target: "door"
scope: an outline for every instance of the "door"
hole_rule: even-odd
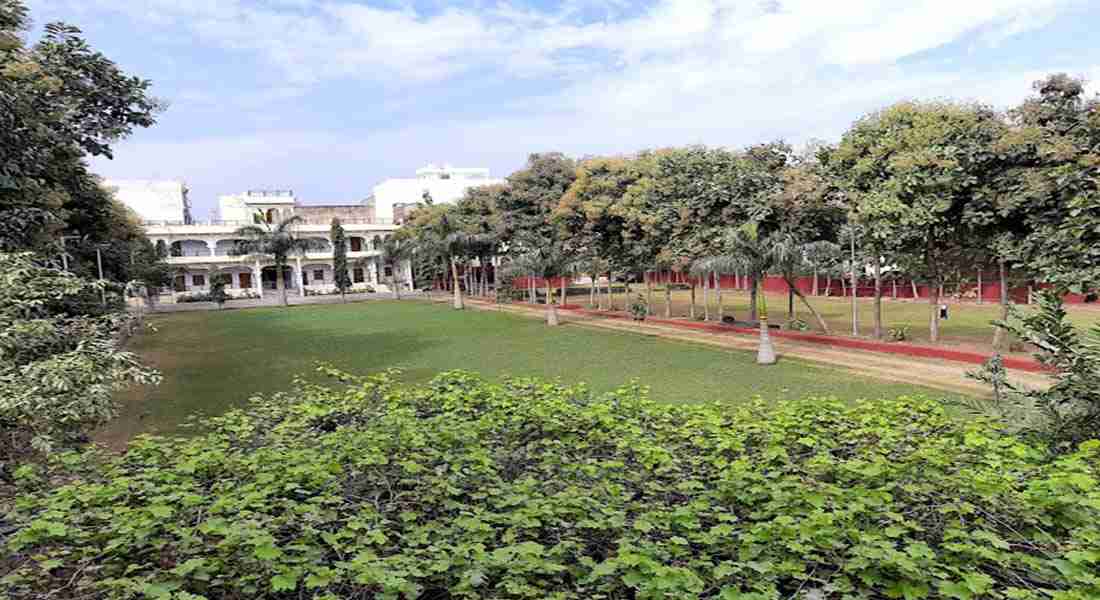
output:
[[[239,278],[240,288],[245,289],[252,289],[252,273],[248,272],[243,272],[239,274]]]

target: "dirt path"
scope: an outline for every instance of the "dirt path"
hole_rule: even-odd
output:
[[[986,395],[989,387],[965,377],[967,372],[975,370],[977,366],[950,361],[895,355],[818,345],[777,338],[772,339],[780,358],[789,357],[828,365],[858,375],[888,381],[906,383],[968,395]],[[756,351],[757,339],[753,336],[736,333],[717,333],[687,329],[666,325],[632,321],[581,314],[562,309],[558,314],[563,324],[656,336],[666,339],[736,350]],[[468,307],[482,310],[498,310],[535,318],[544,317],[544,309],[521,305],[501,305],[466,298]],[[1049,379],[1043,375],[1024,372],[1011,372],[1011,380],[1032,387],[1049,385]]]

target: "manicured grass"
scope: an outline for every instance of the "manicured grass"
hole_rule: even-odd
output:
[[[132,348],[162,370],[165,379],[160,387],[126,393],[127,411],[105,434],[106,439],[124,439],[137,432],[174,430],[189,414],[217,412],[244,403],[251,394],[285,390],[297,374],[311,376],[316,361],[325,361],[354,373],[365,374],[392,367],[402,368],[408,381],[423,381],[444,370],[464,368],[495,378],[507,375],[558,378],[567,383],[586,382],[593,390],[607,391],[636,379],[651,388],[653,398],[673,403],[712,400],[742,401],[757,395],[770,399],[830,394],[849,399],[922,393],[941,398],[943,392],[874,380],[791,359],[765,369],[754,365],[754,355],[635,334],[586,329],[578,326],[546,327],[541,321],[505,313],[471,310],[457,311],[423,302],[370,301],[365,303],[183,313],[153,317],[156,333],[144,333],[133,339]]]
[[[1000,318],[1000,305],[988,301],[982,305],[971,302],[955,303],[947,298],[950,318],[941,322],[941,343],[950,346],[965,346],[977,348],[990,348],[994,329],[990,322]],[[908,324],[911,342],[929,343],[929,306],[927,300],[883,300],[884,329]],[[851,335],[851,298],[821,297],[808,298],[814,307],[820,312],[834,334]],[[743,320],[748,317],[749,299],[747,291],[725,289],[722,294],[726,314]],[[1085,329],[1100,320],[1100,307],[1093,305],[1066,305],[1072,323]],[[873,298],[859,298],[858,306],[861,335],[869,337],[872,332],[873,312]],[[771,320],[782,323],[786,321],[788,297],[784,294],[768,294],[767,300]],[[687,316],[689,312],[690,291],[676,290],[673,294],[673,316]],[[809,311],[796,297],[795,302],[796,314],[814,330],[818,330],[818,325]],[[663,289],[654,289],[653,304],[657,316],[664,316],[665,302]],[[703,313],[702,288],[696,288],[697,316],[701,317]],[[569,301],[585,305],[589,298],[574,291]],[[717,301],[713,295],[709,297],[712,317],[716,319]],[[620,293],[615,296],[616,308],[623,309],[624,295]],[[635,285],[631,292],[645,294],[644,286]],[[1026,311],[1030,308],[1021,304],[1019,310]]]

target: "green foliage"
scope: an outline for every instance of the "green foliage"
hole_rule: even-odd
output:
[[[352,283],[349,273],[347,258],[347,241],[345,231],[339,219],[333,218],[331,224],[331,228],[330,235],[333,247],[333,258],[334,284],[336,289],[340,294],[344,294],[352,287]]]
[[[102,54],[91,48],[81,37],[78,29],[58,22],[45,25],[41,39],[31,45],[25,45],[23,35],[30,27],[29,17],[21,0],[0,1],[0,98],[4,99],[0,116],[0,240],[0,250],[56,250],[58,235],[90,236],[104,243],[112,239],[106,234],[110,219],[109,196],[87,169],[85,159],[90,156],[111,156],[110,144],[128,135],[134,128],[152,126],[159,103],[147,95],[149,82],[126,74]]]
[[[42,473],[21,473],[26,491],[7,518],[17,528],[6,541],[11,573],[0,580],[0,593],[26,597],[53,591],[58,597],[273,598],[292,596],[400,598],[797,598],[990,598],[1083,600],[1100,594],[1097,572],[1100,513],[1100,444],[1093,441],[1052,462],[1027,442],[993,433],[986,422],[953,420],[937,403],[915,399],[858,403],[818,399],[777,404],[671,406],[650,401],[635,387],[596,398],[583,387],[567,388],[523,378],[494,386],[464,372],[445,373],[423,387],[404,386],[383,375],[365,380],[330,371],[348,385],[337,390],[303,383],[291,393],[255,399],[250,408],[210,420],[207,433],[182,439],[139,438],[123,456],[92,465],[73,459]]]
[[[631,302],[629,306],[629,311],[634,321],[640,321],[645,320],[648,315],[649,308],[645,298],[639,293]]]
[[[48,452],[58,445],[76,440],[91,428],[107,421],[115,412],[114,391],[129,382],[149,383],[156,382],[157,374],[141,366],[135,356],[118,348],[117,340],[130,327],[128,315],[110,313],[100,316],[71,312],[82,304],[74,299],[96,294],[100,285],[67,273],[37,265],[29,254],[0,254],[0,476],[5,465],[15,458],[33,452]]]
[[[888,336],[891,341],[900,342],[908,341],[911,337],[910,332],[910,328],[908,324],[903,324],[896,327],[890,328],[888,331]]]
[[[965,405],[979,412],[994,414],[1011,429],[1039,437],[1060,452],[1070,451],[1083,441],[1096,438],[1100,422],[1100,323],[1094,324],[1090,332],[1082,334],[1069,323],[1060,296],[1055,292],[1047,290],[1037,294],[1038,311],[1023,315],[1014,307],[1010,308],[1010,319],[994,323],[1020,340],[1038,349],[1035,357],[1051,371],[1056,383],[1046,389],[1029,389],[1017,386],[1010,382],[999,354],[986,362],[981,371],[970,374],[973,378],[989,383],[994,393],[991,399],[970,401]]]

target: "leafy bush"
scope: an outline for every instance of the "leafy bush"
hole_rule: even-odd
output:
[[[208,421],[202,436],[172,439],[140,438],[125,455],[97,463],[89,456],[56,462],[47,473],[21,472],[27,490],[6,519],[15,527],[5,550],[12,574],[0,579],[0,596],[207,598],[709,598],[751,600],[799,598],[917,598],[1086,600],[1100,595],[1100,441],[1048,462],[1045,451],[996,432],[983,420],[953,420],[938,403],[919,399],[848,403],[825,399],[750,405],[668,405],[651,401],[636,387],[595,398],[589,391],[522,379],[494,386],[468,374],[452,371],[421,387],[402,386],[386,375],[364,380],[342,376],[349,385],[337,390],[301,382],[293,392],[254,400],[251,407]]]
[[[809,326],[804,320],[795,318],[797,319],[792,319],[787,322],[786,327],[788,330],[797,331],[803,331],[801,332],[809,331]]]
[[[158,379],[156,373],[142,367],[134,355],[120,350],[118,341],[132,326],[130,317],[123,312],[98,315],[74,315],[69,312],[89,295],[96,295],[100,285],[59,270],[39,266],[31,254],[0,254],[0,480],[4,479],[7,464],[34,451],[43,453],[80,438],[90,429],[110,419],[115,413],[114,391],[130,382],[151,383]]]
[[[194,292],[196,293],[178,294],[176,297],[176,303],[214,302],[213,298],[210,294],[202,292]]]
[[[910,326],[906,324],[888,329],[888,336],[891,341],[896,342],[902,342],[907,341],[911,338],[910,331]]]
[[[633,320],[638,321],[645,320],[648,315],[648,305],[644,297],[640,294],[629,304],[629,311]]]
[[[1056,451],[1072,450],[1080,442],[1097,437],[1100,432],[1100,323],[1094,324],[1090,332],[1082,334],[1069,322],[1060,295],[1050,290],[1037,294],[1038,311],[1024,315],[1010,305],[1009,320],[994,324],[1016,338],[1038,350],[1034,357],[1051,370],[1055,384],[1045,389],[1030,389],[1014,385],[1009,379],[1000,356],[996,355],[986,362],[981,371],[969,375],[990,384],[994,393],[991,399],[975,399],[965,404],[977,412],[993,414],[1012,429],[1042,438]]]

